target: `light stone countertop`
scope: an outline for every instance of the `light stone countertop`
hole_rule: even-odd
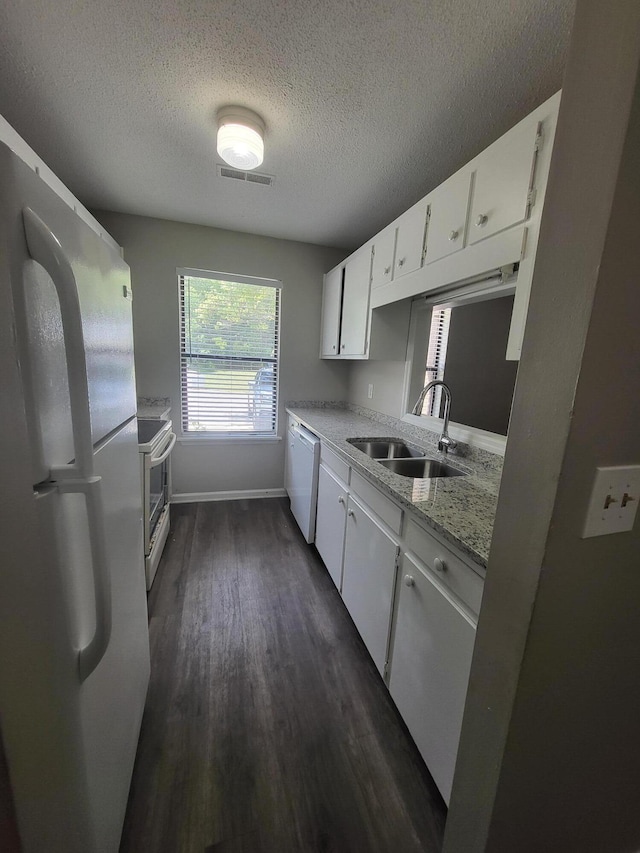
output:
[[[146,397],[138,396],[137,401],[137,417],[142,418],[157,419],[168,420],[171,409],[171,403],[169,398]]]
[[[483,576],[486,569],[492,533],[503,461],[501,456],[481,450],[469,448],[467,456],[445,455],[437,450],[437,434],[370,410],[336,404],[291,403],[285,409],[342,457],[357,471],[411,512],[416,519],[433,528],[474,563]],[[465,477],[422,479],[408,478],[394,473],[352,446],[346,438],[399,437],[424,449],[429,457],[443,461],[465,472]]]

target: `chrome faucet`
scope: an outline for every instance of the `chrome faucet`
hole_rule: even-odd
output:
[[[437,386],[441,386],[445,394],[444,422],[442,433],[438,441],[438,450],[445,453],[456,450],[457,442],[448,435],[448,430],[451,400],[451,393],[449,387],[442,380],[433,380],[426,385],[422,390],[412,410],[412,414],[417,415],[421,415],[425,399],[430,390]]]

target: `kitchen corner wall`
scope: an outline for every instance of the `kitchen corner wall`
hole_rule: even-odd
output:
[[[348,365],[319,359],[320,324],[323,274],[345,256],[342,250],[189,224],[118,213],[93,211],[96,217],[124,249],[124,258],[130,267],[133,293],[134,341],[138,394],[149,397],[170,397],[175,428],[180,426],[179,322],[176,268],[183,267],[270,278],[282,281],[279,436],[283,437],[286,427],[284,404],[290,400],[346,400]],[[210,441],[204,444],[178,444],[172,458],[173,488],[175,494],[279,489],[283,487],[284,441],[221,443]]]

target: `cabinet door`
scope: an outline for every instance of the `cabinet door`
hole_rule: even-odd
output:
[[[342,300],[342,280],[343,268],[339,267],[326,274],[323,289],[323,300],[321,342],[321,356],[337,356],[339,352],[339,341]]]
[[[455,175],[440,186],[429,196],[430,213],[427,236],[425,262],[430,263],[450,255],[464,247],[465,243],[465,233],[469,208],[469,199],[472,171],[466,171]]]
[[[445,801],[449,803],[475,637],[475,627],[472,621],[419,565],[405,553],[402,566],[402,580],[398,583],[399,597],[391,661],[390,692]]]
[[[372,516],[349,496],[348,502],[342,592],[344,602],[365,644],[379,671],[383,676],[386,662],[398,549],[395,543]]]
[[[394,272],[394,279],[412,272],[421,267],[423,252],[428,204],[425,198],[419,203],[411,208],[398,220]]]
[[[369,244],[359,251],[346,262],[344,272],[344,287],[342,317],[340,337],[340,354],[345,356],[350,355],[366,355],[371,265],[371,245]]]
[[[327,569],[337,588],[341,591],[342,579],[343,551],[346,512],[347,492],[345,487],[334,477],[325,465],[321,463],[319,471],[315,541],[316,547]]]
[[[394,255],[396,236],[396,227],[384,229],[374,240],[371,283],[372,288],[378,287],[388,283],[392,280],[393,275]]]
[[[539,127],[539,122],[527,123],[515,129],[488,148],[477,160],[469,229],[469,243],[473,244],[523,221],[528,217],[536,156]]]

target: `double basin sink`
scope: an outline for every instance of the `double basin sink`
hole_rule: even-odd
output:
[[[347,440],[351,445],[393,472],[406,477],[417,479],[440,478],[464,476],[464,472],[439,460],[426,457],[423,450],[406,443],[402,439],[352,438]]]

